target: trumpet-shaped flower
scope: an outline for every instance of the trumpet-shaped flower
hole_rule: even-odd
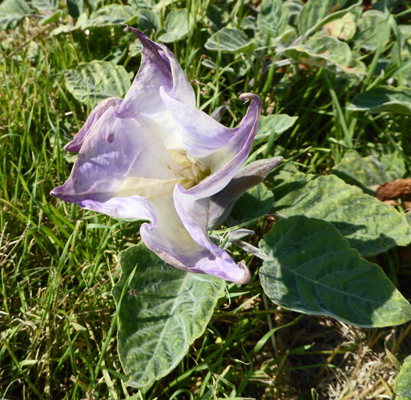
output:
[[[237,128],[227,128],[196,108],[194,92],[176,58],[166,46],[155,43],[136,29],[126,27],[137,35],[143,46],[141,67],[124,99],[110,98],[100,103],[92,112],[83,127],[65,149],[79,153],[70,176],[66,182],[52,191],[52,195],[66,201],[75,203],[81,207],[121,219],[147,221],[141,225],[140,234],[145,244],[161,258],[170,264],[187,271],[214,275],[233,282],[244,283],[249,282],[250,274],[244,263],[236,264],[228,253],[211,242],[208,235],[208,224],[217,224],[237,197],[251,186],[261,181],[265,176],[281,159],[264,160],[238,171],[247,157],[258,128],[261,106],[260,98],[253,94],[243,94],[239,98],[252,100],[246,115]]]

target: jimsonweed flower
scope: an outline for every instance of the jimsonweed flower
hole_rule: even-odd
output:
[[[244,263],[235,263],[228,253],[211,242],[208,235],[208,226],[217,224],[226,217],[235,200],[248,188],[260,182],[274,166],[281,162],[281,158],[258,161],[239,171],[250,151],[257,129],[262,106],[260,98],[252,93],[240,95],[241,99],[252,100],[246,115],[237,128],[227,128],[195,107],[195,94],[176,58],[166,46],[154,42],[138,30],[129,27],[125,29],[135,33],[143,45],[141,67],[124,99],[111,97],[97,105],[73,141],[66,145],[65,150],[79,153],[70,176],[66,182],[52,191],[52,195],[66,201],[75,203],[81,207],[121,219],[150,221],[141,225],[140,232],[142,239],[148,247],[169,264],[191,272],[211,274],[233,282],[247,283],[251,276]]]

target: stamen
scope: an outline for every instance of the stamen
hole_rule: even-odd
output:
[[[198,172],[195,166],[195,164],[192,164],[191,167],[193,175],[197,184],[199,183],[199,181],[198,176],[199,178]]]
[[[197,179],[192,179],[194,178],[181,173],[183,171],[190,167],[190,166],[182,168],[177,171],[176,171],[168,165],[166,166],[177,175],[179,175],[184,178],[190,181],[194,180],[195,182],[196,180]]]
[[[194,157],[189,156],[184,148],[177,151],[173,151],[179,155],[185,158],[182,161],[180,157],[176,157],[175,160],[179,166],[183,166],[177,171],[173,170],[169,165],[167,167],[171,170],[177,175],[179,175],[184,178],[197,184],[203,179],[204,175],[203,173],[207,171],[207,169],[203,162]]]
[[[205,170],[206,172],[206,168],[204,164],[204,163],[199,160],[197,160],[195,164],[200,170],[204,172]]]

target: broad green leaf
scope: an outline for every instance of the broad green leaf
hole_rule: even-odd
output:
[[[194,21],[193,22],[192,16],[188,14],[187,9],[181,9],[174,11],[170,12],[167,16],[164,26],[165,33],[161,34],[157,39],[159,41],[165,43],[173,43],[183,39],[187,37],[189,30],[192,26]]]
[[[324,26],[325,32],[326,30],[327,35],[332,36],[345,41],[349,40],[353,38],[356,32],[356,17],[353,13],[349,12],[341,18],[332,21],[328,23]]]
[[[145,8],[146,9],[151,9],[156,5],[157,1],[155,0],[130,0],[127,2],[137,10]]]
[[[394,208],[366,194],[359,188],[347,184],[336,176],[317,176],[298,173],[292,176],[289,180],[274,188],[273,192],[275,197],[274,212],[285,217],[300,215],[324,220],[332,223],[349,243],[351,247],[355,248],[364,256],[369,256],[384,252],[396,246],[405,246],[411,243],[411,230],[403,216]]]
[[[276,171],[274,177],[273,176],[274,181],[274,185],[277,186],[291,179],[294,175],[299,173],[298,169],[296,168],[294,164],[290,163],[283,163]]]
[[[91,14],[88,20],[82,25],[82,29],[93,27],[111,26],[115,25],[122,24],[130,20],[133,16],[137,14],[137,11],[133,8],[129,6],[122,6],[118,4],[113,4],[101,8]]]
[[[372,8],[375,10],[378,10],[384,12],[387,10],[388,12],[392,12],[393,8],[398,4],[398,0],[376,0],[374,3]]]
[[[266,34],[274,38],[280,35],[285,29],[288,23],[289,11],[287,7],[283,7],[283,3],[282,0],[263,0],[261,4],[260,11],[257,18],[257,23],[261,31]]]
[[[360,187],[367,194],[373,195],[378,186],[385,182],[390,182],[404,177],[406,170],[404,161],[400,158],[393,155],[384,155],[379,159],[374,156],[370,156],[362,158],[356,150],[349,150],[344,156],[340,163],[333,167],[333,173],[346,182],[346,183]]]
[[[158,15],[154,12],[148,9],[140,9],[139,11],[138,9],[138,14],[137,25],[139,29],[149,35],[150,35],[153,30],[157,32],[160,28],[160,23]]]
[[[99,61],[96,60],[89,63],[84,63],[80,64],[74,69],[64,71],[65,77],[66,87],[75,98],[83,104],[87,104],[89,99],[92,106],[109,97],[122,97],[130,87],[130,78],[123,66],[116,66],[109,62]]]
[[[400,114],[411,115],[411,89],[403,87],[398,87],[398,88],[386,86],[382,86],[367,91],[355,96],[351,103],[347,107],[348,110],[375,113],[387,112],[391,113]]]
[[[286,114],[272,114],[272,115],[260,117],[258,131],[253,143],[254,145],[266,142],[273,131],[276,137],[280,136],[281,134],[294,125],[298,118],[299,117],[292,117]]]
[[[70,16],[74,18],[79,18],[83,11],[84,5],[84,0],[67,0],[67,5]]]
[[[144,387],[165,376],[176,367],[187,352],[190,345],[202,335],[213,313],[217,300],[224,294],[225,282],[213,276],[189,273],[166,264],[157,255],[146,248],[143,242],[122,252],[119,257],[122,271],[121,279],[114,289],[113,293],[118,305],[123,287],[133,269],[137,266],[135,274],[125,295],[122,300],[118,320],[118,351],[123,368],[129,378],[128,385],[135,387]]]
[[[362,259],[357,251],[349,247],[349,243],[344,239],[333,225],[328,222],[302,216],[296,216],[278,221],[260,243],[260,248],[267,257],[260,272],[261,283],[265,292],[273,302],[296,311],[316,315],[327,315],[350,324],[363,327],[382,327],[403,324],[411,319],[411,306],[390,281],[379,266]]]
[[[275,43],[277,47],[286,47],[291,46],[291,44],[295,42],[298,38],[297,30],[293,27],[288,25],[287,26],[282,34],[281,34],[276,38]]]
[[[257,28],[256,18],[252,16],[247,16],[246,18],[242,19],[241,24],[240,26],[241,30],[256,30]]]
[[[411,25],[398,25],[398,29],[400,34],[400,46],[395,45],[392,49],[391,54],[391,58],[392,62],[398,62],[399,54],[399,50],[400,52],[402,64],[407,61],[411,58]],[[402,75],[404,84],[411,86],[411,68],[407,68],[406,70],[402,71]]]
[[[56,36],[63,33],[68,33],[77,30],[81,29],[82,26],[87,22],[88,18],[87,14],[86,13],[82,13],[74,26],[72,25],[66,24],[68,25],[62,25],[54,29],[50,32],[50,36]]]
[[[235,28],[224,28],[219,31],[213,34],[207,41],[205,45],[208,50],[215,51],[219,51],[219,50],[223,53],[232,53],[236,54],[241,53],[251,53],[257,48],[257,44],[254,40],[250,40],[243,31]]]
[[[233,225],[235,225],[261,217],[269,213],[272,207],[274,199],[273,193],[262,183],[260,183],[247,191],[236,201],[232,210],[230,217],[233,221]]]
[[[153,2],[157,3],[152,7],[156,10],[164,10],[167,6],[177,2],[180,0],[156,0]],[[147,0],[146,1],[147,3]]]
[[[31,15],[32,11],[24,0],[5,0],[0,6],[0,30],[4,30],[16,27],[23,18]]]
[[[304,6],[298,16],[298,26],[300,34],[308,36],[321,27],[332,21],[343,17],[347,13],[356,9],[361,6],[362,1],[354,0],[309,0]]]
[[[61,15],[61,11],[56,11],[50,16],[44,18],[40,21],[40,25],[45,25],[56,22],[58,21]]]
[[[405,359],[395,383],[394,391],[397,396],[396,400],[411,400],[411,355]]]
[[[283,5],[288,8],[289,20],[289,24],[294,27],[297,28],[297,22],[299,13],[300,14],[301,10],[303,7],[303,3],[298,0],[286,0]]]
[[[305,44],[289,47],[282,49],[278,49],[278,53],[288,58],[297,62],[310,64],[327,70],[333,73],[343,75],[350,78],[359,78],[365,74],[366,68],[363,63],[353,58],[349,45],[333,37],[325,36],[311,38]]]
[[[57,10],[58,2],[57,0],[33,0],[33,7],[40,10]]]
[[[390,37],[390,28],[387,16],[380,11],[374,10],[370,10],[365,12],[364,12],[362,16],[358,22],[358,35],[355,42],[358,46],[364,49],[369,50],[376,50],[380,42],[384,43],[383,44],[388,42]]]

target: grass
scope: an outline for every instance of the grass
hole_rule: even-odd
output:
[[[112,27],[90,32],[89,37],[77,32],[50,38],[48,27],[40,27],[36,19],[25,19],[20,27],[0,33],[1,48],[0,65],[1,102],[0,113],[0,263],[1,268],[0,349],[0,399],[131,399],[135,400],[247,398],[264,399],[372,399],[382,396],[393,398],[393,383],[397,375],[396,360],[402,361],[411,351],[410,325],[389,329],[368,330],[350,327],[326,317],[302,316],[274,305],[262,294],[258,281],[244,287],[230,284],[205,333],[192,345],[188,354],[172,373],[144,391],[127,387],[116,349],[115,305],[111,292],[119,277],[118,253],[139,241],[138,225],[114,221],[49,196],[50,190],[64,182],[69,175],[72,162],[62,148],[85,121],[91,109],[76,101],[65,88],[62,71],[76,66],[80,62],[111,57],[104,52],[112,48],[123,35],[121,28]],[[210,113],[220,105],[231,105],[222,122],[235,126],[247,109],[237,97],[242,92],[251,91],[264,96],[264,114],[275,112],[299,116],[296,125],[276,140],[273,152],[283,154],[303,172],[327,174],[348,149],[355,149],[362,155],[396,154],[411,172],[409,118],[386,113],[354,115],[345,109],[355,92],[373,86],[378,78],[369,74],[365,83],[357,87],[320,69],[295,65],[262,71],[261,67],[274,55],[268,47],[262,58],[250,57],[250,69],[240,78],[223,70],[235,64],[228,56],[202,51],[207,32],[197,28],[186,40],[176,43],[173,48],[197,94],[198,106]],[[382,266],[396,286],[409,298],[410,262],[403,250],[395,249],[372,260]],[[238,2],[227,4],[228,18],[244,18],[253,11]],[[254,246],[271,227],[268,219],[259,222],[255,228],[259,235],[253,239]],[[234,257],[246,257],[254,273],[261,262],[235,249]],[[401,66],[395,64],[384,76],[401,81]],[[134,74],[139,66],[139,57],[124,60],[128,71]],[[205,15],[205,2],[193,2],[199,14]],[[215,71],[206,67],[200,62],[214,57]],[[364,61],[374,69],[374,52],[369,52]],[[400,22],[407,23],[410,14],[404,13]],[[395,34],[388,46],[396,45]],[[32,56],[33,42],[38,55]]]

